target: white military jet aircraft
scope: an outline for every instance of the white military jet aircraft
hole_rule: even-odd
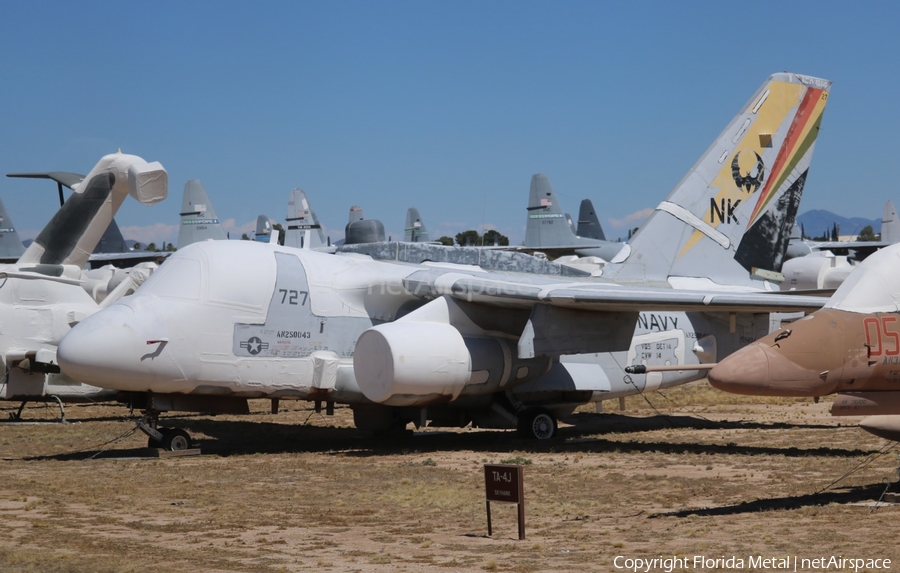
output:
[[[769,332],[768,312],[818,309],[824,299],[762,292],[772,290],[805,180],[830,85],[829,81],[786,73],[771,76],[636,235],[619,263],[605,267],[603,280],[496,272],[462,264],[386,262],[357,254],[338,255],[250,242],[200,243],[179,251],[136,293],[81,322],[62,340],[57,357],[64,372],[76,379],[121,391],[121,398],[145,410],[143,428],[154,444],[176,449],[191,445],[183,430],[157,428],[158,413],[169,410],[246,412],[246,398],[304,399],[351,403],[358,428],[384,430],[414,424],[516,427],[535,438],[553,436],[556,415],[588,401],[659,388],[701,378],[708,364]],[[632,364],[669,365],[673,371],[628,375],[623,369]],[[459,251],[459,247],[416,245],[420,249]]]
[[[52,399],[61,402],[108,400],[115,395],[109,390],[79,383],[61,373],[56,362],[56,346],[74,324],[102,307],[87,291],[102,292],[103,304],[109,304],[136,288],[147,276],[146,272],[134,271],[127,280],[111,276],[104,281],[95,275],[86,281],[81,271],[124,198],[130,194],[143,204],[153,204],[165,198],[167,191],[167,173],[159,163],[148,163],[137,156],[118,153],[103,157],[82,182],[73,185],[74,192],[15,264],[0,266],[0,359],[4,374],[0,384],[0,399],[26,402]],[[113,290],[108,284],[114,277],[117,285]]]

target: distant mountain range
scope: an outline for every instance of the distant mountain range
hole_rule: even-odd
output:
[[[874,219],[867,219],[859,217],[844,217],[825,210],[811,210],[797,216],[797,224],[802,225],[806,235],[810,237],[821,236],[826,233],[830,234],[834,224],[838,223],[840,235],[857,235],[866,225],[871,225],[875,233],[881,233],[881,217]]]

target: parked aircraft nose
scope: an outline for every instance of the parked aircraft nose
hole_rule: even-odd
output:
[[[820,396],[834,391],[834,384],[829,384],[819,372],[804,367],[782,353],[778,347],[774,347],[765,342],[757,342],[746,347],[727,357],[716,365],[708,374],[708,380],[713,387],[727,392],[748,395],[791,396]]]
[[[131,308],[125,305],[114,305],[89,317],[73,328],[63,339],[58,347],[57,356],[60,367],[71,378],[86,383],[111,389],[138,391],[150,390],[154,380],[171,376],[177,372],[174,363],[163,352],[168,341],[159,324],[152,320],[148,321],[146,315],[139,319]]]

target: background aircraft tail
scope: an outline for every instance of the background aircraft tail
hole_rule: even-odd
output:
[[[605,241],[606,238],[592,204],[591,199],[583,199],[580,206],[576,234],[581,237],[596,239]]]
[[[407,242],[430,242],[431,240],[427,228],[422,220],[417,208],[409,207],[406,216],[405,235],[404,240]]]
[[[314,249],[327,246],[328,241],[303,189],[295,189],[290,192],[288,206],[287,225],[284,242],[285,246],[300,248]]]
[[[349,209],[348,225],[357,221],[365,220],[364,212],[361,206],[355,205]]]
[[[0,200],[0,262],[12,263],[18,260],[25,251],[23,244],[3,203]]]
[[[777,280],[806,179],[831,83],[827,80],[788,73],[771,75],[634,236],[629,244],[612,262],[621,264],[606,268],[603,276],[613,276],[620,280],[652,280],[673,282],[674,277],[706,279],[718,284],[760,286],[759,280],[769,278]]]
[[[544,174],[535,174],[531,179],[528,204],[527,208],[528,216],[526,227],[525,244],[526,248],[554,247],[576,244],[577,239],[550,183],[548,177]]]
[[[898,219],[897,213],[892,201],[888,200],[885,204],[881,228],[881,242],[894,243],[900,242],[900,219]]]
[[[181,223],[179,231],[178,245],[179,249],[196,242],[207,240],[225,240],[227,235],[219,220],[205,189],[200,180],[190,180],[185,183],[181,213]]]
[[[259,215],[257,219],[255,232],[254,235],[254,239],[259,242],[269,243],[273,228],[268,216],[264,215]]]
[[[93,251],[94,254],[103,253],[124,253],[130,250],[115,220],[113,219],[101,237]]]
[[[167,196],[167,173],[159,162],[149,163],[137,156],[119,153],[104,156],[80,183],[70,185],[74,192],[38,235],[19,260],[19,264],[67,264],[83,267],[127,195],[131,195],[143,204],[153,204],[162,200]],[[31,175],[45,177],[49,174]]]

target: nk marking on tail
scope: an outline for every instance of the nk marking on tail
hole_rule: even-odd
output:
[[[652,216],[631,241],[629,255],[622,260],[623,268],[617,272],[620,277],[641,276],[664,280],[672,276],[709,278],[718,283],[738,284],[752,282],[751,274],[759,270],[780,272],[807,175],[830,87],[831,81],[790,73],[779,73],[769,77],[664,201],[658,205]]]
[[[743,233],[748,232],[764,216],[764,210],[776,196],[780,197],[787,193],[800,194],[821,118],[827,99],[827,91],[803,83],[803,77],[797,82],[784,81],[781,74],[771,77],[763,90],[750,102],[745,111],[726,131],[717,143],[725,142],[725,148],[717,159],[718,172],[709,187],[716,195],[709,197],[709,208],[706,220],[710,226],[718,230],[721,225],[734,225],[743,229],[725,230],[731,244],[740,244]],[[703,230],[697,228],[679,253],[681,257],[693,248],[704,235]],[[799,187],[790,188],[800,180]],[[732,150],[727,149],[729,143],[733,144]]]

